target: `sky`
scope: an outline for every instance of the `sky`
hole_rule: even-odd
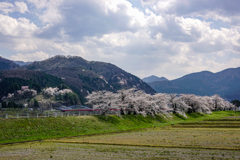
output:
[[[67,55],[80,56],[85,59],[91,61],[100,61],[112,63],[125,70],[141,78],[153,75],[161,77],[163,76],[171,80],[193,72],[207,71],[218,72],[227,68],[233,68],[240,67],[240,5],[239,0],[21,0],[17,1],[11,0],[0,0],[0,55],[5,58],[13,60],[30,61],[40,61],[58,55]]]

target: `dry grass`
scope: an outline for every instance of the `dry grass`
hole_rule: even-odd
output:
[[[135,159],[143,159],[147,160],[160,159],[213,159],[239,159],[240,155],[238,151],[226,150],[217,150],[195,149],[167,148],[138,147],[132,146],[122,146],[108,145],[74,144],[62,143],[40,142],[28,143],[0,147],[0,160],[17,159],[21,160],[26,159],[58,159],[56,160],[65,159],[72,159],[70,160],[79,159],[91,159],[98,160],[113,159],[117,160],[122,159],[128,160]]]
[[[76,138],[55,140],[56,142],[79,143],[102,144],[128,145],[140,146],[167,147],[200,148],[204,148],[227,149],[233,149],[240,150],[240,129],[225,129],[227,128],[222,129],[218,128],[214,129],[208,128],[209,129],[203,128],[186,128],[182,129],[178,128],[174,128],[164,129],[159,128],[157,129],[149,129],[146,131],[140,132],[124,133],[108,135],[103,135],[88,137],[82,137]]]

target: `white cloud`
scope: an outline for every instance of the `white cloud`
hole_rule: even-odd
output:
[[[17,11],[19,11],[21,13],[29,12],[27,4],[23,2],[19,2],[17,1],[15,2],[16,10]]]
[[[28,3],[32,5],[36,8],[33,13],[34,14],[36,15],[41,22],[41,23],[45,25],[45,27],[53,24],[59,22],[62,18],[62,17],[59,11],[59,6],[62,4],[63,0],[27,0]]]
[[[52,0],[47,3],[46,3],[45,7],[47,8],[43,13],[39,14],[39,19],[44,23],[50,23],[50,24],[58,22],[62,19],[61,13],[60,15],[59,10],[58,8],[60,4],[61,5],[62,0]]]
[[[58,52],[58,54],[67,55],[73,55],[85,57],[86,56],[86,52],[84,48],[85,47],[83,47],[79,44],[62,43],[61,43],[52,43],[51,46],[49,46],[50,49],[56,52]],[[53,52],[52,52],[53,55],[57,54]]]
[[[36,44],[35,44],[31,41],[25,40],[27,39],[23,39],[19,40],[16,40],[14,46],[12,43],[12,47],[13,46],[15,51],[20,52],[27,52],[36,50],[37,48]]]
[[[125,32],[127,33],[116,33],[106,34],[102,36],[99,40],[100,41],[107,45],[111,46],[112,47],[120,46],[123,47],[130,43],[130,39],[128,38],[128,34],[131,34],[129,33]],[[97,37],[94,37],[94,38],[98,40]]]
[[[49,58],[49,54],[46,53],[42,51],[37,51],[39,52],[31,53],[27,53],[21,54],[23,53],[17,53],[16,55],[12,55],[11,58],[12,60],[19,61],[26,61],[24,62],[29,61],[39,61],[44,60],[48,58]]]
[[[144,13],[138,9],[132,7],[131,3],[125,0],[115,0],[117,1],[109,0],[99,0],[83,1],[67,0],[69,1],[64,1],[55,5],[49,5],[48,9],[44,13],[40,18],[43,22],[48,22],[48,18],[52,16],[54,20],[59,20],[46,27],[45,27],[39,35],[39,37],[49,39],[59,38],[59,32],[63,30],[65,34],[69,35],[70,41],[81,41],[84,37],[89,36],[100,36],[107,33],[119,32],[123,32],[127,31],[134,32],[139,29],[147,25],[147,22]],[[54,6],[53,10],[50,6]],[[54,7],[58,5],[60,7]],[[51,12],[48,14],[46,13]]]
[[[21,18],[15,19],[11,17],[5,15],[1,15],[0,13],[0,34],[2,34],[2,36],[13,36],[24,37],[28,37],[34,33],[37,29],[37,26],[33,23],[29,21],[29,20],[25,18]]]
[[[167,14],[171,15],[180,16],[201,17],[205,19],[211,19],[220,20],[224,22],[230,22],[231,25],[239,25],[240,20],[239,16],[240,16],[239,10],[240,4],[235,0],[222,1],[216,0],[200,0],[202,1],[196,0],[180,0],[182,1],[176,0],[142,0],[142,4],[146,6],[149,6],[157,13]]]
[[[5,2],[0,2],[0,12],[1,10],[4,14],[8,14],[14,12],[18,12],[22,13],[29,12],[27,4],[23,2],[16,1],[14,4],[16,5],[11,4],[13,3]]]
[[[9,12],[13,12],[14,5],[12,3],[4,2],[0,2],[0,12],[1,10],[4,14],[8,14]]]
[[[36,8],[41,9],[46,7],[48,3],[48,0],[27,0],[28,3],[30,3],[34,4]]]

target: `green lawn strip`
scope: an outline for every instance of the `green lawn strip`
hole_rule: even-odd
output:
[[[178,123],[178,125],[222,125],[226,124],[235,125],[240,125],[240,121],[200,121],[198,122],[181,123]]]
[[[218,122],[223,121],[221,122],[227,121],[231,122],[232,121],[236,121],[240,122],[240,118],[236,119],[238,118],[234,119],[228,119],[222,118],[224,119],[206,119],[203,121],[209,122],[220,121]]]
[[[188,120],[178,115],[174,115],[171,119],[167,120],[159,116],[157,116],[154,118],[150,116],[144,117],[140,115],[126,115],[121,118],[115,115],[111,116],[104,117],[100,116],[87,116],[73,117],[41,118],[19,119],[0,119],[0,144],[9,143],[29,141],[47,139],[65,137],[70,137],[83,135],[87,135],[107,133],[118,132],[130,130],[137,130],[143,128],[157,127],[161,127],[168,126],[172,124],[176,124],[182,122],[194,122],[201,121],[205,119],[213,119],[226,117],[233,116],[237,116],[240,114],[234,114],[234,112],[228,111],[223,112],[215,112],[210,115],[195,114],[188,114]]]

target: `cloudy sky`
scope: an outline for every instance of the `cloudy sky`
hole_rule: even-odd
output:
[[[88,60],[110,62],[127,71],[141,78],[152,75],[163,76],[169,79],[174,79],[189,73],[206,70],[217,72],[227,68],[240,67],[240,5],[239,0],[21,0],[17,1],[11,0],[0,0],[0,55],[6,58],[14,60],[31,61],[43,60],[56,55],[71,55],[80,56]]]

